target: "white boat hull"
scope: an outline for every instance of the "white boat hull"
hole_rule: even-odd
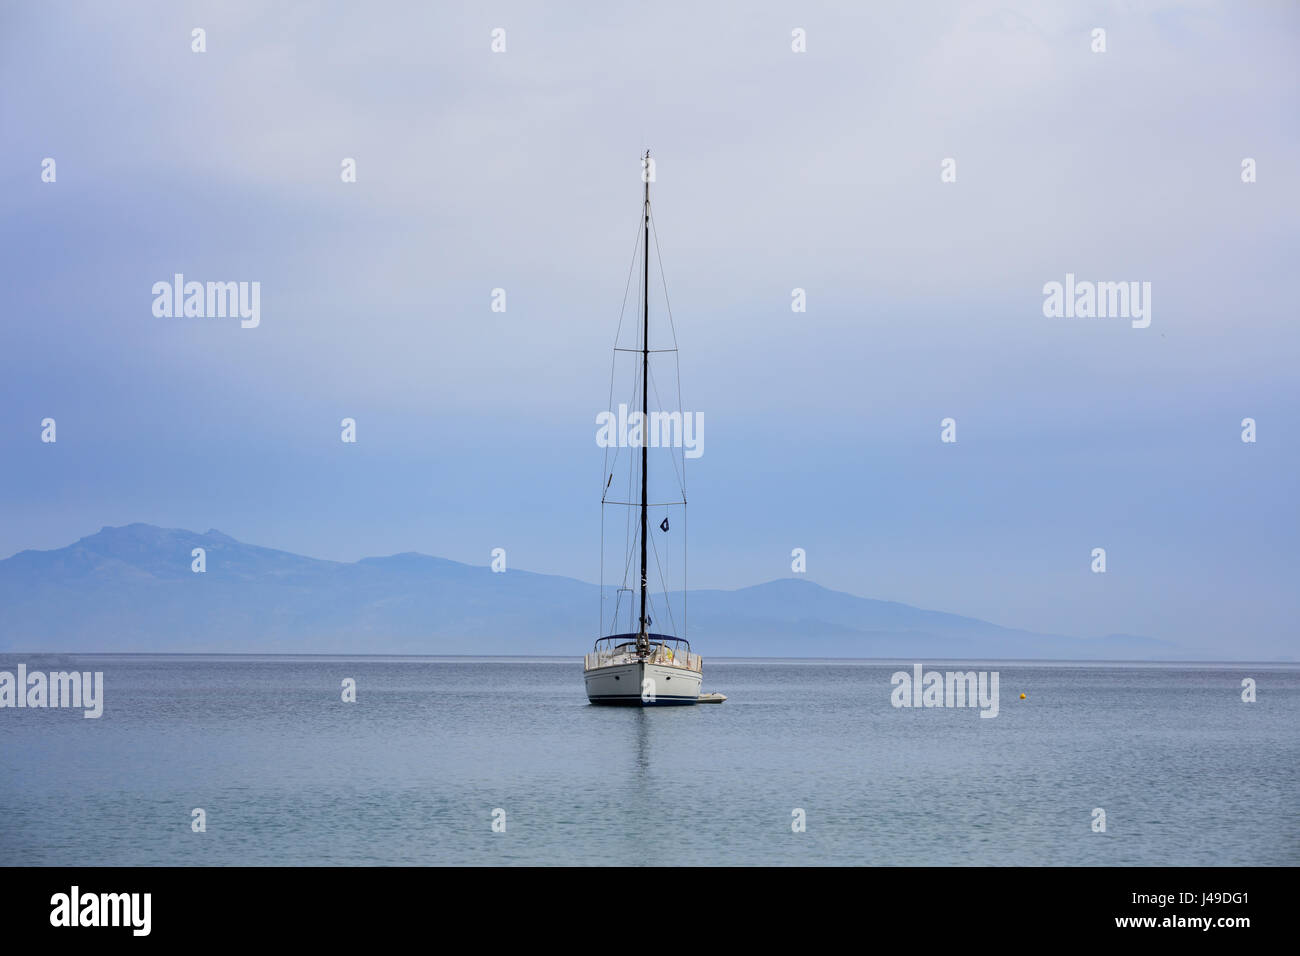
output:
[[[702,681],[702,673],[682,667],[646,662],[631,662],[589,669],[584,672],[587,694],[591,704],[637,706],[692,705],[698,702]]]

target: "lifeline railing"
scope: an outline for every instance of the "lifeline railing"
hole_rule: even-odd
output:
[[[648,661],[659,665],[676,667],[698,672],[702,672],[702,655],[688,653],[677,655],[670,655],[661,649]],[[631,663],[636,661],[635,655],[626,651],[614,652],[603,651],[584,654],[584,669],[589,670],[624,663]]]

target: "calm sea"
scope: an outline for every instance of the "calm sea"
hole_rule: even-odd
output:
[[[890,676],[912,662],[706,661],[705,688],[730,695],[724,704],[651,710],[595,708],[586,704],[579,660],[523,659],[0,655],[0,670],[102,670],[106,702],[102,719],[85,720],[79,711],[0,709],[0,861],[6,864],[93,865],[212,864],[1201,864],[1300,864],[1300,666],[1003,662],[926,663],[926,669],[999,671],[1000,714],[987,720],[975,709],[894,709]],[[1244,677],[1257,681],[1257,703],[1241,701]],[[341,702],[343,679],[356,680],[357,703]],[[190,829],[195,807],[206,812],[206,833]],[[1093,832],[1093,808],[1105,810],[1106,832]],[[795,809],[804,811],[806,832],[792,832]],[[493,811],[505,811],[505,832],[493,832]]]

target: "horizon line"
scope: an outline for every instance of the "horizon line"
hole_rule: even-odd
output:
[[[426,661],[469,663],[486,659],[503,661],[572,663],[579,655],[521,654],[347,654],[307,652],[135,651],[58,651],[46,650],[25,652],[9,650],[0,652],[0,657],[137,658],[175,657],[179,658],[220,657],[240,659],[276,658],[318,658],[324,660],[397,659],[415,662]],[[865,664],[932,663],[1001,663],[1023,665],[1074,664],[1088,666],[1113,665],[1177,665],[1276,666],[1300,668],[1300,660],[1239,660],[1215,659],[1207,660],[1174,658],[1156,659],[1011,658],[989,657],[954,658],[900,657],[867,658],[849,657],[742,657],[710,656],[711,661],[725,663],[838,663]]]

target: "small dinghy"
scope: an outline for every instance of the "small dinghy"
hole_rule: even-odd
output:
[[[715,693],[700,693],[698,700],[699,703],[721,703],[728,699],[724,694],[713,692]]]

